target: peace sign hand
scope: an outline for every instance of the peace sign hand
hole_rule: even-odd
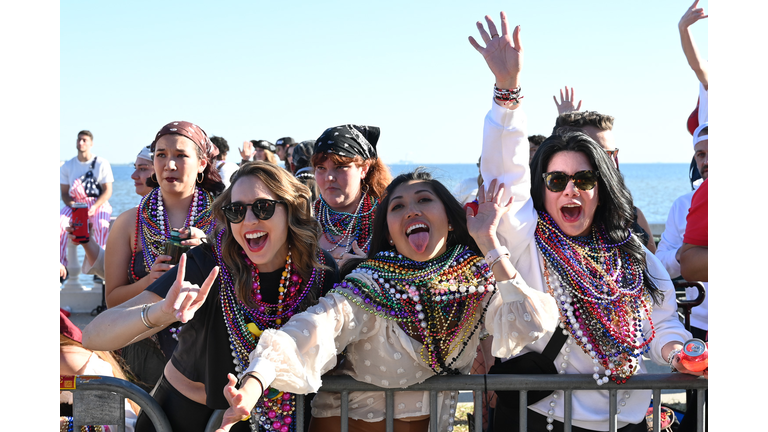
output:
[[[195,313],[203,304],[213,283],[218,275],[219,271],[219,266],[213,268],[204,282],[201,287],[184,280],[185,274],[185,269],[187,257],[183,253],[177,266],[177,278],[162,303],[161,309],[163,313],[175,316],[177,320],[185,323],[192,319]]]
[[[502,10],[500,14],[501,20],[502,32],[499,36],[496,26],[490,16],[485,17],[488,27],[487,32],[482,23],[478,21],[477,26],[481,36],[486,45],[484,49],[472,36],[468,37],[470,43],[485,59],[489,67],[496,78],[497,87],[503,89],[512,89],[517,88],[523,62],[523,50],[520,40],[520,25],[516,26],[511,36],[509,30],[506,14]]]

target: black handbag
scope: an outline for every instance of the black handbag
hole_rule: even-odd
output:
[[[82,185],[86,196],[96,198],[100,196],[102,191],[101,187],[94,177],[92,170],[94,169],[97,157],[95,157],[90,167],[89,171],[82,175],[80,179]]]
[[[557,370],[554,364],[554,361],[568,336],[563,333],[562,329],[558,326],[542,353],[532,352],[526,353],[503,362],[498,358],[495,364],[489,370],[489,374],[557,374]],[[495,391],[499,402],[510,409],[517,410],[519,406],[519,391]],[[553,393],[553,391],[547,390],[527,391],[527,404],[531,405],[545,398]]]

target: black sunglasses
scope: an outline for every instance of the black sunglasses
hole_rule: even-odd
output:
[[[269,220],[274,214],[277,204],[286,202],[281,200],[259,199],[250,204],[236,203],[231,203],[223,207],[222,209],[226,218],[232,223],[240,223],[246,218],[247,207],[250,206],[253,213],[258,220]]]
[[[583,170],[572,175],[568,175],[562,172],[557,171],[542,174],[546,188],[553,192],[559,193],[563,191],[571,179],[572,179],[576,188],[583,191],[592,190],[596,185],[598,180],[597,178],[599,173],[597,171],[587,170]]]

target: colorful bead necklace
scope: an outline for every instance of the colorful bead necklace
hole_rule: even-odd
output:
[[[364,191],[355,213],[338,212],[332,209],[321,196],[314,202],[314,213],[322,228],[326,239],[334,246],[326,251],[331,252],[340,247],[346,249],[350,247],[352,242],[356,242],[363,252],[367,253],[371,239],[373,216],[379,201]],[[338,240],[333,239],[338,236]]]
[[[289,251],[278,289],[279,293],[277,305],[263,302],[258,270],[246,256],[245,260],[251,265],[253,288],[250,294],[258,307],[251,308],[239,300],[236,295],[234,280],[222,258],[221,250],[223,236],[226,230],[222,230],[218,234],[213,250],[220,269],[220,295],[222,308],[238,379],[242,377],[249,364],[249,354],[254,350],[263,331],[267,329],[279,329],[293,314],[300,312],[299,307],[310,291],[316,290],[324,284],[325,271],[314,268],[308,282],[302,284],[302,279],[295,271]],[[255,407],[249,422],[252,431],[263,430],[285,432],[295,432],[296,396],[270,387],[264,390],[264,394]],[[321,251],[318,255],[319,264],[325,265],[324,255]]]
[[[170,237],[171,228],[167,213],[164,207],[161,189],[157,186],[148,194],[142,198],[137,213],[133,250],[138,251],[138,243],[141,242],[143,250],[145,268],[148,273],[157,256],[164,252],[164,244]],[[214,199],[213,194],[195,186],[195,190],[185,223],[184,227],[193,226],[208,234],[212,231],[215,225],[215,220],[211,212],[211,205]],[[130,269],[132,277],[136,280],[140,279],[134,274],[135,252],[132,258]]]
[[[629,254],[618,247],[630,238],[616,244],[610,244],[607,234],[602,226],[593,226],[589,238],[568,237],[547,213],[542,211],[539,216],[535,237],[537,246],[544,259],[544,276],[551,295],[557,300],[560,311],[561,327],[567,330],[584,352],[592,357],[595,364],[593,376],[599,385],[606,383],[610,379],[621,385],[638,369],[640,356],[649,350],[649,344],[656,334],[651,317],[652,305],[650,296],[644,288],[642,267]],[[643,331],[643,320],[648,320],[651,329],[649,337]],[[557,278],[560,285],[553,289],[550,279],[553,273]],[[600,378],[598,365],[603,366],[605,376]]]
[[[417,262],[391,251],[383,251],[359,265],[353,272],[331,290],[346,297],[367,311],[385,319],[399,322],[402,329],[411,337],[422,342],[421,359],[437,374],[460,374],[452,366],[465,350],[469,342],[477,331],[487,309],[488,301],[480,312],[480,307],[487,293],[495,294],[495,280],[485,261],[465,246],[456,246],[438,257],[425,262]],[[375,282],[372,286],[365,281],[369,277]]]

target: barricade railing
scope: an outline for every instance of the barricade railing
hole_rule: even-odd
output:
[[[135,384],[118,378],[106,376],[84,375],[80,376],[60,376],[60,391],[73,391],[73,409],[72,422],[73,430],[80,430],[80,426],[101,425],[116,425],[118,432],[125,432],[125,398],[129,399],[136,403],[149,418],[154,426],[156,432],[173,432],[166,416],[159,404],[146,392]]]
[[[564,432],[571,432],[572,410],[572,394],[574,390],[609,390],[609,432],[618,431],[617,395],[620,390],[652,390],[653,400],[653,432],[660,432],[660,423],[661,391],[672,389],[697,390],[697,420],[696,431],[703,432],[706,404],[704,395],[707,390],[708,380],[685,374],[640,374],[634,376],[624,384],[619,385],[612,382],[598,386],[592,375],[570,374],[544,375],[476,375],[436,376],[404,389],[383,389],[372,384],[360,382],[348,376],[325,376],[320,391],[341,393],[341,432],[348,432],[349,396],[350,392],[367,391],[385,392],[386,409],[386,431],[394,431],[394,393],[402,391],[428,391],[430,395],[430,432],[438,432],[437,411],[437,393],[443,391],[474,391],[474,431],[482,431],[482,395],[484,391],[511,390],[520,391],[520,431],[527,431],[527,392],[533,390],[563,390],[565,394],[564,403],[565,407]],[[296,431],[304,430],[304,395],[297,395]],[[219,427],[224,410],[217,410],[210,419],[205,432],[214,431]]]

